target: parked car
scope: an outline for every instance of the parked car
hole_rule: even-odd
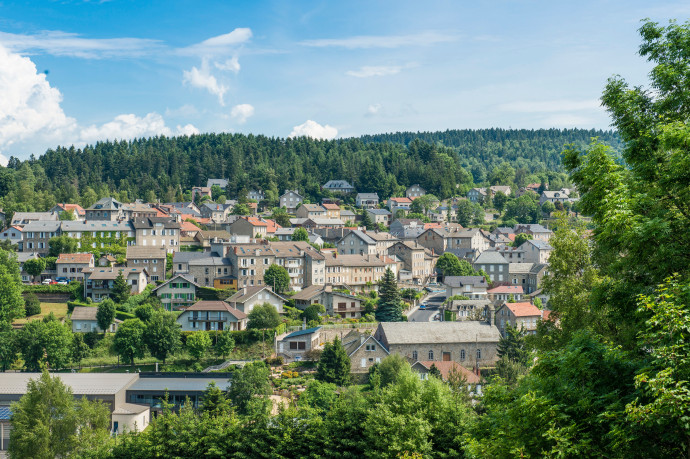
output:
[[[69,282],[66,280],[61,280],[56,283],[59,285],[69,285]]]
[[[423,304],[420,304],[419,309],[421,310],[425,310],[427,305],[425,303],[421,303]]]
[[[53,281],[49,278],[44,280],[43,280],[42,284],[45,285],[50,285]]]

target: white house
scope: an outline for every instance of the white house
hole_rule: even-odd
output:
[[[71,315],[72,329],[73,333],[88,333],[90,332],[101,333],[104,331],[98,326],[97,317],[96,319],[98,308],[96,307],[82,307],[76,306]],[[122,321],[118,319],[114,319],[113,323],[110,326],[107,331],[112,333],[116,332],[119,325]]]
[[[224,301],[199,301],[188,308],[177,317],[177,323],[180,324],[182,331],[197,331],[201,330],[214,331],[232,330],[234,331],[246,329],[247,315],[233,307]]]
[[[226,300],[231,305],[246,314],[250,313],[254,306],[266,303],[272,304],[281,315],[284,311],[283,306],[285,299],[281,296],[272,291],[269,286],[262,286],[244,287]]]

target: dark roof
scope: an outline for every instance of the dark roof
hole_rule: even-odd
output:
[[[473,285],[486,286],[487,284],[486,279],[482,276],[446,276],[444,280],[444,284],[453,287],[461,287],[465,285]]]
[[[284,339],[300,336],[314,333],[320,330],[322,328],[320,327],[314,327],[308,329],[296,331],[292,333],[291,333],[283,338]]]

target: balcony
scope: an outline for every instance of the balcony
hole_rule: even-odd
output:
[[[189,322],[226,322],[228,319],[224,317],[222,318],[197,317],[189,316],[188,319]]]

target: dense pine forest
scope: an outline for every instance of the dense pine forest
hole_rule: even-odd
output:
[[[615,132],[588,130],[487,130],[459,130],[431,133],[399,133],[329,141],[300,138],[290,139],[238,134],[207,134],[169,138],[158,137],[128,141],[106,141],[80,148],[64,147],[49,150],[42,156],[23,161],[11,157],[7,168],[0,169],[0,204],[8,211],[45,210],[57,202],[78,202],[87,207],[100,197],[112,195],[123,201],[137,199],[171,201],[184,199],[183,193],[193,186],[205,185],[208,178],[230,178],[228,197],[234,197],[256,187],[265,190],[270,205],[276,205],[278,197],[285,189],[297,189],[313,202],[324,196],[320,186],[330,179],[347,179],[360,191],[377,192],[381,198],[402,194],[407,186],[417,183],[440,198],[463,194],[475,184],[514,184],[518,186],[542,179],[557,186],[567,180],[561,162],[561,153],[568,143],[583,148],[594,136],[619,151],[622,142]]]

